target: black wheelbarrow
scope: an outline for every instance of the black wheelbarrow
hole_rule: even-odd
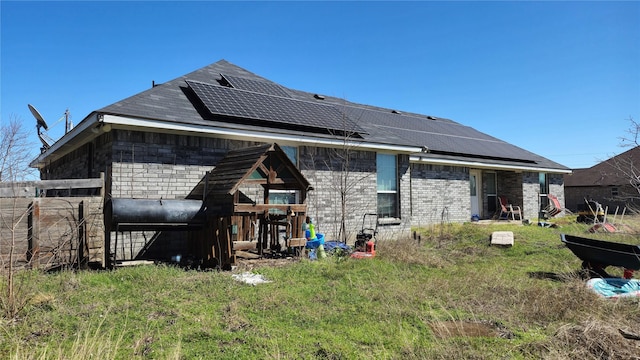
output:
[[[570,235],[565,234],[561,234],[561,240],[577,257],[583,261],[582,268],[589,271],[592,274],[604,278],[613,277],[604,271],[607,266],[614,266],[621,267],[628,270],[640,270],[640,246],[599,240]]]

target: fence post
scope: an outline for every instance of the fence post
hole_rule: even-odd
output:
[[[87,257],[89,252],[88,250],[87,237],[86,216],[85,212],[84,201],[81,201],[78,206],[78,215],[79,219],[78,234],[78,267],[81,269],[87,269],[88,261]],[[87,251],[85,255],[85,247]]]
[[[40,225],[40,208],[39,199],[35,199],[29,204],[28,211],[29,211],[28,218],[28,240],[27,238],[28,247],[26,257],[28,261],[32,268],[39,268],[39,247]]]

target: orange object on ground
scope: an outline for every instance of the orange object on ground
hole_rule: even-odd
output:
[[[355,251],[357,252],[353,252],[350,257],[353,258],[361,259],[366,258],[373,258],[375,255],[375,253],[365,252],[359,251]]]
[[[375,243],[372,241],[368,241],[366,244],[366,252],[368,253],[372,253],[375,257]]]
[[[351,256],[353,258],[360,258],[358,259],[365,258],[370,258],[375,257],[375,242],[373,241],[369,241],[365,244],[366,246],[366,251],[357,251],[352,253]]]

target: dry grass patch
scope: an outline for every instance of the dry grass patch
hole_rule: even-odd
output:
[[[446,259],[439,254],[428,250],[427,248],[416,241],[408,238],[403,238],[405,239],[381,241],[377,243],[376,248],[377,255],[385,259],[394,262],[417,265],[435,268],[443,268],[450,264]]]
[[[555,349],[555,353],[551,352],[550,357],[554,357],[558,359],[640,359],[640,341],[635,340],[625,339],[620,333],[617,324],[613,324],[609,321],[605,321],[595,319],[584,321],[578,324],[568,324],[559,328],[555,335],[550,342],[549,347]]]

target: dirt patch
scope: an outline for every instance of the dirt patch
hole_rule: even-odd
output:
[[[436,337],[440,339],[454,337],[495,337],[510,338],[514,335],[507,331],[504,327],[499,324],[486,321],[440,321],[429,323],[429,326]]]
[[[261,268],[266,267],[282,267],[290,265],[295,263],[301,261],[301,257],[291,257],[269,258],[264,258],[252,259],[236,258],[236,266],[234,270],[239,272],[246,271],[250,271]]]

